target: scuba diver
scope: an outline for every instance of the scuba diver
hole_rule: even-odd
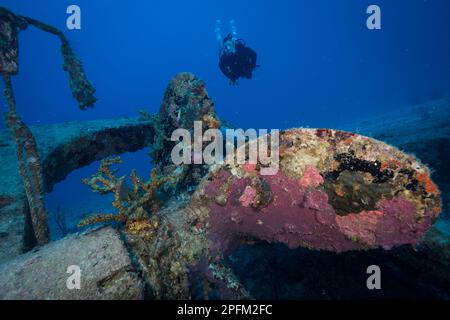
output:
[[[217,40],[219,45],[219,67],[223,74],[230,80],[230,84],[236,85],[239,78],[252,79],[252,74],[254,69],[259,66],[256,64],[257,56],[256,52],[250,48],[246,46],[245,41],[237,38],[237,31],[234,19],[230,21],[230,26],[231,32],[222,40],[221,27],[221,20],[216,20],[216,27],[215,31]]]

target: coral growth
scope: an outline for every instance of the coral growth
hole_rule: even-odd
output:
[[[153,222],[148,220],[149,219],[138,219],[140,220],[131,221],[127,223],[127,229],[130,234],[137,235],[148,241],[153,237],[155,233],[159,226],[159,223],[155,218]]]
[[[96,214],[82,221],[79,226],[113,222],[123,230],[120,235],[133,259],[133,263],[146,283],[146,297],[160,299],[187,299],[192,296],[192,275],[201,278],[204,297],[208,298],[212,288],[218,289],[223,298],[248,298],[248,293],[223,259],[241,244],[253,244],[257,241],[280,242],[291,248],[305,247],[314,250],[326,250],[335,252],[376,248],[390,249],[403,244],[417,244],[441,211],[440,192],[430,178],[429,170],[415,158],[381,142],[351,133],[326,129],[294,129],[283,132],[280,137],[280,170],[274,175],[262,175],[261,170],[266,168],[261,163],[206,166],[174,166],[169,159],[173,144],[168,137],[173,129],[185,125],[191,131],[195,120],[203,120],[206,129],[220,125],[202,82],[190,74],[181,74],[174,79],[166,92],[159,115],[152,117],[153,131],[156,135],[154,153],[157,166],[152,172],[150,180],[144,181],[133,171],[130,176],[131,186],[127,186],[124,176],[118,177],[113,167],[121,163],[120,157],[103,160],[98,172],[84,181],[96,193],[114,195],[113,206],[117,212]],[[173,188],[174,183],[181,186],[173,197],[167,196],[166,188]],[[36,164],[36,158],[32,155],[25,163]],[[148,121],[149,115],[142,112],[141,120]]]
[[[253,204],[255,199],[257,195],[255,188],[254,188],[251,186],[246,186],[245,190],[244,191],[241,196],[240,195],[239,202],[245,207],[249,207]]]
[[[180,166],[174,166],[171,157],[171,151],[177,142],[171,140],[171,136],[174,130],[181,128],[189,131],[193,137],[194,121],[201,121],[203,133],[209,129],[220,127],[221,123],[214,109],[214,105],[205,88],[204,82],[199,79],[192,74],[188,73],[179,73],[170,82],[165,92],[160,108],[159,114],[153,116],[152,122],[155,132],[154,140],[151,146],[151,156],[154,164],[160,173],[164,175],[168,174],[176,169],[181,170],[180,179],[178,186],[184,185],[189,186],[197,184],[207,172],[208,166],[204,165],[188,166],[184,165]],[[199,156],[194,154],[193,157]]]
[[[17,16],[5,8],[0,7],[0,73],[14,75],[19,72],[18,55],[19,54],[18,47],[18,33],[27,27],[27,24],[25,20]]]
[[[324,180],[319,171],[313,166],[308,166],[306,167],[302,177],[299,180],[299,185],[306,188],[309,187],[316,188],[323,184]]]
[[[247,297],[241,284],[224,264],[222,259],[232,252],[239,245],[257,240],[285,243],[289,248],[303,247],[316,250],[320,249],[338,252],[382,247],[387,249],[404,244],[416,244],[432,224],[440,212],[440,193],[430,180],[428,169],[416,159],[380,142],[347,132],[324,129],[292,129],[282,133],[280,140],[280,169],[275,175],[261,175],[261,163],[252,164],[215,166],[198,172],[199,183],[193,196],[184,190],[178,194],[180,200],[174,199],[156,214],[160,223],[157,230],[152,230],[150,223],[144,223],[143,229],[147,228],[158,235],[149,241],[136,240],[128,231],[128,240],[137,255],[157,298],[188,298],[190,290],[186,286],[186,276],[189,272],[204,277],[205,288],[217,285],[223,297]],[[181,126],[192,130],[194,120],[201,119],[213,128],[219,125],[208,115],[202,115],[203,103],[195,103],[197,94],[204,92],[204,87],[192,85],[197,81],[192,75],[180,74],[173,80],[166,91],[160,113],[155,123],[157,134],[154,156],[162,175],[176,171],[168,158],[173,145],[167,137],[171,131]],[[204,97],[202,101],[211,108],[209,113],[214,114],[209,98]],[[187,176],[195,165],[180,170]],[[187,185],[192,179],[177,179],[180,184]],[[204,289],[206,298],[209,290]]]
[[[181,200],[173,200],[156,214],[160,222],[158,229],[153,231],[158,235],[149,241],[136,240],[129,231],[128,241],[139,257],[139,262],[149,280],[157,298],[190,298],[186,282],[187,274],[193,274],[204,284],[204,297],[208,297],[209,288],[216,287],[224,298],[247,298],[248,293],[233,273],[222,261],[238,246],[260,240],[284,243],[290,248],[304,247],[314,250],[342,251],[363,250],[380,247],[387,249],[404,244],[416,244],[433,223],[440,211],[440,193],[428,194],[425,187],[429,178],[428,169],[412,157],[380,142],[360,136],[334,130],[292,129],[280,135],[283,148],[280,160],[281,166],[276,175],[261,175],[261,164],[225,165],[212,168],[199,184],[194,194]],[[427,174],[428,180],[413,182],[419,173]],[[361,209],[344,213],[338,209],[345,205],[350,208]],[[416,191],[408,190],[407,186],[416,182]],[[378,188],[383,189],[381,193],[372,193]],[[334,197],[343,197],[338,203]],[[382,169],[383,162],[390,164]],[[374,204],[365,202],[373,199]],[[374,209],[364,209],[373,205]]]
[[[248,238],[284,243],[291,248],[303,247],[333,251],[343,251],[382,247],[386,249],[403,244],[416,244],[436,219],[440,211],[440,193],[430,179],[428,169],[412,157],[380,142],[368,138],[339,131],[306,129],[291,129],[281,135],[282,151],[280,157],[281,168],[276,175],[264,176],[257,172],[255,177],[254,167],[243,166],[242,170],[225,166],[217,170],[202,187],[202,192],[209,198],[210,220],[209,236],[216,254],[221,255]],[[267,195],[263,199],[268,199],[263,205],[255,206],[258,195]],[[416,184],[413,191],[410,184]],[[217,198],[226,200],[219,203]],[[258,190],[257,185],[265,187]]]
[[[125,176],[119,177],[114,176],[118,169],[112,169],[112,166],[123,162],[119,157],[105,159],[102,161],[99,170],[89,178],[82,180],[86,185],[90,186],[93,191],[100,194],[107,194],[112,193],[114,196],[114,200],[111,205],[117,210],[116,214],[106,213],[100,213],[90,216],[79,223],[79,227],[100,223],[112,222],[125,223],[128,231],[133,234],[138,234],[148,239],[153,233],[154,229],[158,227],[159,222],[153,218],[152,214],[158,211],[160,207],[158,191],[164,184],[173,184],[175,180],[175,176],[158,177],[156,170],[152,169],[150,181],[143,181],[137,175],[135,170],[131,171],[130,178],[132,185],[130,189],[125,182]]]

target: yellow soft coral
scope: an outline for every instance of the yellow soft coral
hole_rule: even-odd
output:
[[[140,220],[131,221],[127,224],[126,229],[129,233],[140,236],[141,237],[147,240],[150,240],[153,236],[159,225],[159,221],[155,221],[151,222],[150,220],[146,219],[138,219]]]
[[[103,160],[97,173],[82,181],[96,193],[105,194],[111,193],[115,196],[111,206],[117,209],[117,214],[96,214],[81,221],[77,226],[82,227],[98,223],[117,222],[124,222],[127,226],[127,230],[132,233],[143,234],[147,237],[149,229],[144,228],[151,223],[149,220],[152,214],[159,209],[158,189],[166,183],[172,183],[176,182],[176,176],[159,177],[155,168],[151,171],[151,178],[147,181],[143,181],[137,174],[135,170],[131,171],[130,178],[133,186],[129,189],[125,182],[125,176],[117,177],[114,175],[118,170],[112,170],[110,166],[123,163],[120,157],[116,157]],[[153,221],[152,228],[155,228]]]

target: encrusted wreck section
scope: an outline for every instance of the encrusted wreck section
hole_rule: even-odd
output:
[[[387,249],[404,244],[417,244],[436,219],[441,211],[440,193],[430,178],[429,170],[415,158],[381,142],[348,132],[318,129],[293,129],[281,133],[280,152],[280,170],[274,175],[262,176],[259,171],[260,166],[225,166],[212,173],[206,185],[202,186],[204,194],[209,199],[210,219],[209,235],[213,243],[212,249],[221,254],[250,239],[284,243],[291,248],[304,247],[317,250],[342,251],[381,248]]]
[[[239,246],[260,241],[286,244],[291,250],[299,247],[336,252],[381,248],[387,249],[406,244],[416,245],[440,214],[440,193],[430,180],[428,169],[415,158],[376,140],[343,131],[307,129],[293,129],[281,133],[280,169],[275,175],[260,175],[261,165],[224,165],[212,168],[202,181],[193,195],[171,200],[158,214],[160,225],[156,237],[148,242],[132,234],[127,236],[127,241],[135,255],[152,291],[153,298],[170,298],[183,299],[190,298],[193,291],[203,286],[200,296],[207,298],[216,291],[223,298],[250,298],[249,294],[224,261]],[[347,205],[355,210],[347,213],[339,209],[345,201],[353,201]],[[383,183],[383,193],[372,195],[366,194]],[[343,154],[351,155],[352,165],[344,161]],[[344,198],[337,202],[332,199],[332,194]],[[366,201],[366,197],[372,199],[373,203]],[[345,197],[346,193],[352,193],[351,197]]]
[[[29,17],[16,14],[3,7],[0,7],[0,74],[5,75],[16,75],[19,71],[19,33],[27,28],[31,25],[43,31],[57,36],[61,42],[61,53],[64,61],[63,68],[69,75],[69,83],[73,96],[79,103],[79,107],[83,110],[88,107],[92,107],[97,100],[94,96],[95,89],[87,78],[83,69],[81,61],[76,57],[67,39],[61,31],[52,26]]]
[[[0,7],[0,73],[3,74],[16,75],[19,71],[19,67],[18,58],[19,54],[18,41],[18,33],[27,28],[27,23],[25,20],[18,17],[7,9]]]
[[[416,245],[436,220],[441,210],[441,193],[431,178],[429,169],[416,158],[382,142],[349,132],[325,129],[291,129],[281,133],[279,170],[270,175],[261,172],[271,164],[223,164],[208,166],[197,164],[175,167],[170,160],[170,153],[176,142],[170,140],[171,130],[184,127],[192,133],[194,121],[204,121],[203,130],[220,127],[220,123],[202,82],[189,73],[175,76],[165,93],[160,114],[149,121],[124,120],[124,127],[107,126],[95,129],[94,123],[77,125],[82,126],[70,139],[57,140],[61,127],[54,131],[42,128],[43,141],[36,135],[44,165],[46,177],[46,190],[50,190],[53,183],[63,178],[71,169],[96,159],[154,143],[153,153],[158,166],[148,181],[131,172],[132,185],[126,186],[123,177],[117,177],[112,166],[121,163],[116,157],[104,160],[99,172],[85,181],[98,193],[114,193],[113,212],[94,216],[83,224],[113,221],[127,250],[131,264],[127,269],[134,277],[127,277],[125,283],[139,284],[131,295],[119,290],[123,298],[175,299],[204,298],[250,298],[252,295],[233,272],[227,260],[238,246],[260,243],[280,243],[292,249],[303,248],[308,252],[328,251],[331,257],[336,252],[355,252],[379,248],[368,252],[379,252],[403,245]],[[65,293],[55,292],[49,287],[46,297],[65,298]],[[7,208],[14,204],[14,198],[0,197],[0,202]],[[10,261],[9,266],[22,263],[23,256]],[[31,283],[23,280],[19,295]],[[72,246],[85,245],[78,239],[73,239]],[[67,172],[56,176],[49,174],[60,171]],[[39,293],[34,292],[33,298],[43,298]],[[52,257],[45,255],[42,264]],[[64,170],[64,160],[68,163],[68,168]],[[110,283],[106,280],[96,283]]]
[[[16,112],[16,105],[11,80],[9,75],[5,74],[3,76],[5,86],[4,93],[8,106],[8,110],[5,116],[7,126],[11,132],[16,145],[16,154],[19,171],[28,202],[28,206],[30,211],[31,225],[33,231],[33,235],[39,245],[46,244],[49,240],[49,235],[47,213],[43,202],[44,188],[44,182],[40,157],[38,151],[35,137]]]
[[[145,237],[130,230],[127,223],[123,223],[125,238],[147,282],[150,296],[157,298],[183,299],[191,298],[193,279],[204,283],[203,297],[207,298],[211,292],[217,289],[222,297],[247,298],[249,294],[223,262],[226,257],[242,244],[260,241],[286,244],[291,249],[300,247],[337,252],[380,248],[387,249],[406,244],[417,244],[439,215],[441,208],[440,192],[431,179],[428,168],[415,158],[379,141],[348,132],[323,129],[294,129],[282,132],[280,142],[280,169],[272,175],[261,175],[261,170],[271,164],[231,164],[208,167],[193,164],[185,167],[192,172],[198,170],[197,177],[201,178],[193,195],[184,190],[164,203],[162,210],[156,211],[144,207],[149,225],[157,221],[157,227],[152,229],[153,237]],[[188,74],[180,74],[174,78],[165,94],[156,127],[156,140],[163,145],[153,150],[159,160],[159,173],[176,173],[175,181],[182,185],[188,183],[170,161],[170,153],[175,143],[166,137],[170,131],[183,126],[192,132],[194,121],[204,120],[205,115],[215,115],[212,105],[203,90],[198,89],[199,80]],[[134,202],[158,193],[144,192],[135,197]],[[219,126],[215,120],[208,128]]]
[[[16,111],[16,103],[12,85],[11,76],[19,73],[18,55],[19,45],[18,36],[21,31],[32,25],[44,31],[58,36],[61,41],[61,49],[64,61],[64,70],[69,73],[71,89],[74,97],[79,103],[80,109],[85,109],[92,106],[97,100],[94,96],[95,90],[86,77],[81,63],[76,57],[63,33],[56,28],[31,18],[14,14],[5,8],[0,7],[0,70],[4,83],[4,94],[8,108],[5,114],[6,125],[9,129],[16,144],[16,153],[20,172],[28,201],[33,232],[38,245],[46,244],[49,240],[48,222],[46,209],[43,201],[44,189],[44,181],[41,162],[35,138],[32,132],[19,116]]]
[[[135,269],[118,232],[111,228],[105,228],[78,235],[72,235],[66,238],[43,247],[39,250],[30,252],[6,263],[0,265],[0,299],[39,299],[96,300],[127,299],[142,299],[144,295],[144,284]],[[77,281],[68,278],[72,275],[76,275],[78,271],[80,276],[80,282],[77,290]],[[68,289],[67,284],[74,286],[73,290]]]
[[[221,123],[214,109],[214,104],[205,87],[205,83],[190,73],[178,73],[170,82],[164,94],[159,113],[153,117],[153,123],[155,130],[155,134],[151,152],[152,160],[155,166],[161,174],[169,174],[174,171],[177,170],[180,177],[178,187],[195,185],[200,181],[207,171],[208,166],[198,165],[194,166],[186,165],[177,166],[172,163],[171,154],[173,147],[179,142],[171,140],[172,133],[177,129],[186,129],[194,138],[194,121],[201,121],[202,125],[202,133],[207,130],[220,128]],[[192,164],[198,155],[192,154]],[[205,145],[206,142],[199,141],[201,145]]]
[[[153,128],[150,122],[131,119],[121,119],[66,123],[44,126],[30,127],[36,139],[39,154],[43,163],[44,185],[45,192],[50,192],[55,184],[65,179],[68,174],[74,170],[110,156],[140,150],[151,142],[153,135]],[[9,132],[1,132],[0,137],[0,177],[3,182],[0,186],[0,262],[10,259],[30,249],[36,244],[30,225],[29,207],[19,170],[14,146]]]
[[[432,177],[442,192],[444,212],[443,210],[443,216],[450,219],[450,168],[447,164],[450,159],[450,99],[443,99],[435,100],[419,105],[400,110],[358,123],[342,126],[342,129],[362,134],[395,146],[405,152],[414,154],[430,167],[433,172]]]

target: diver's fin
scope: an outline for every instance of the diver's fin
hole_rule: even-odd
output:
[[[236,23],[234,19],[233,19],[228,23],[230,23],[230,27],[231,33],[234,38],[237,36],[237,30]]]

